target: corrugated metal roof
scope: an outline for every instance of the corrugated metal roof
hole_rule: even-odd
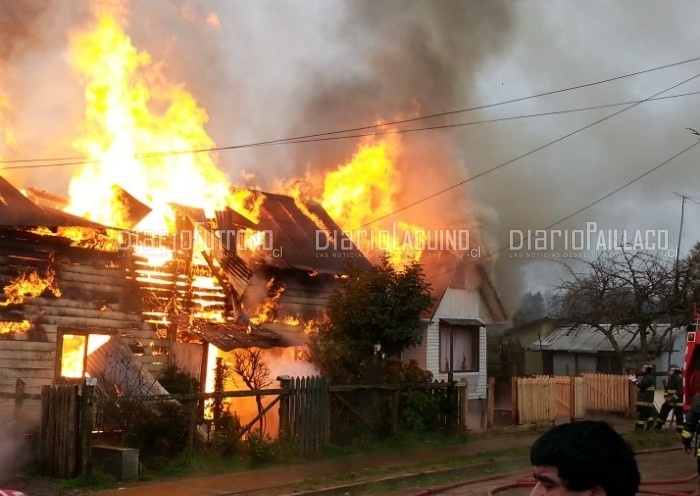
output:
[[[265,328],[246,323],[241,320],[240,321],[221,323],[208,323],[188,328],[188,330],[196,334],[222,351],[230,351],[235,349],[255,347],[260,348],[286,347],[293,344],[290,340],[277,333]]]
[[[264,262],[279,268],[288,268],[334,274],[342,274],[347,272],[347,263],[353,262],[361,266],[371,266],[368,261],[329,215],[321,205],[307,202],[302,204],[306,210],[319,221],[319,225],[301,210],[293,198],[282,195],[264,193],[265,198],[260,209],[260,216],[257,229],[264,231],[269,230],[272,234],[272,247],[279,249],[276,256],[267,256]],[[327,238],[325,231],[329,231],[336,242]]]
[[[256,224],[237,212],[227,207],[225,210],[217,211],[216,216],[218,229],[231,230],[238,228],[256,229],[257,225]]]
[[[535,351],[564,351],[578,353],[612,352],[614,349],[608,338],[599,330],[587,325],[583,325],[576,328],[569,326],[560,326],[555,328],[548,334],[530,344],[528,349]],[[639,349],[639,336],[636,332],[637,326],[629,326],[616,329],[612,332],[621,347],[628,351],[635,351]],[[668,329],[667,325],[659,326],[659,333],[663,333],[663,329]],[[678,331],[674,331],[674,337]]]
[[[0,176],[0,226],[13,227],[45,227],[49,228],[78,226],[98,228],[103,226],[79,217],[74,216],[51,208],[43,208],[35,204],[4,178]]]

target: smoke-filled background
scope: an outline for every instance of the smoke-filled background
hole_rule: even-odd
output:
[[[3,133],[11,133],[0,153],[4,159],[74,156],[73,141],[81,135],[85,103],[80,79],[72,71],[66,54],[73,33],[89,28],[96,8],[118,8],[135,47],[148,52],[170,81],[179,81],[191,91],[210,117],[206,129],[219,147],[351,128],[477,106],[601,80],[698,56],[700,34],[695,25],[700,5],[690,1],[667,4],[652,1],[586,2],[414,1],[410,0],[340,1],[329,0],[233,2],[222,0],[155,0],[147,2],[72,2],[32,0],[0,0],[0,120]],[[402,212],[396,219],[408,219],[429,228],[464,226],[481,230],[482,255],[508,244],[511,230],[539,229],[554,223],[671,157],[696,139],[686,128],[698,128],[697,95],[646,103],[522,159]],[[614,108],[402,134],[400,206],[415,202],[559,138],[622,108]],[[664,229],[676,244],[680,217],[680,193],[698,199],[698,152],[693,150],[619,193],[557,226],[561,229],[586,229],[586,222],[597,222],[600,229],[627,230]],[[358,146],[358,139],[248,148],[219,152],[217,159],[233,183],[266,189],[276,180],[299,177],[308,171],[328,171],[348,161]],[[478,111],[412,123],[409,127],[435,126],[648,98],[700,72],[700,61],[597,86]],[[560,273],[556,262],[515,256],[507,249],[498,255],[493,276],[504,303],[512,312],[522,290],[546,290]],[[34,185],[63,195],[73,171],[72,167],[8,170],[6,176],[19,186]],[[688,201],[681,253],[700,237],[696,220],[699,206]],[[697,91],[700,81],[692,81],[664,95]]]

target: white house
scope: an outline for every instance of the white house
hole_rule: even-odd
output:
[[[506,323],[506,313],[497,295],[484,270],[479,264],[471,263],[467,260],[457,265],[455,270],[443,272],[441,280],[432,279],[427,275],[435,298],[434,303],[424,317],[425,327],[421,344],[402,353],[402,361],[415,360],[419,366],[433,373],[434,377],[439,380],[447,380],[451,374],[455,381],[466,380],[468,384],[468,394],[471,423],[475,421],[482,427],[485,410],[485,400],[487,396],[487,329],[493,325],[502,325]]]

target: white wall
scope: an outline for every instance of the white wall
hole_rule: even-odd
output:
[[[427,325],[422,344],[402,353],[402,360],[416,359],[420,366],[433,373],[434,378],[438,380],[447,380],[447,373],[440,374],[439,329],[439,319],[471,319],[478,320],[486,324],[492,323],[492,319],[488,313],[477,288],[471,289],[458,289],[448,288],[442,297],[431,321]],[[459,381],[464,378],[468,383],[469,399],[485,399],[487,395],[487,351],[486,326],[481,326],[479,332],[479,359],[478,372],[454,372],[454,380]]]

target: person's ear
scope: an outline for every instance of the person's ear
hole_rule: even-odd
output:
[[[590,496],[607,496],[606,490],[601,486],[597,485],[590,489]]]

